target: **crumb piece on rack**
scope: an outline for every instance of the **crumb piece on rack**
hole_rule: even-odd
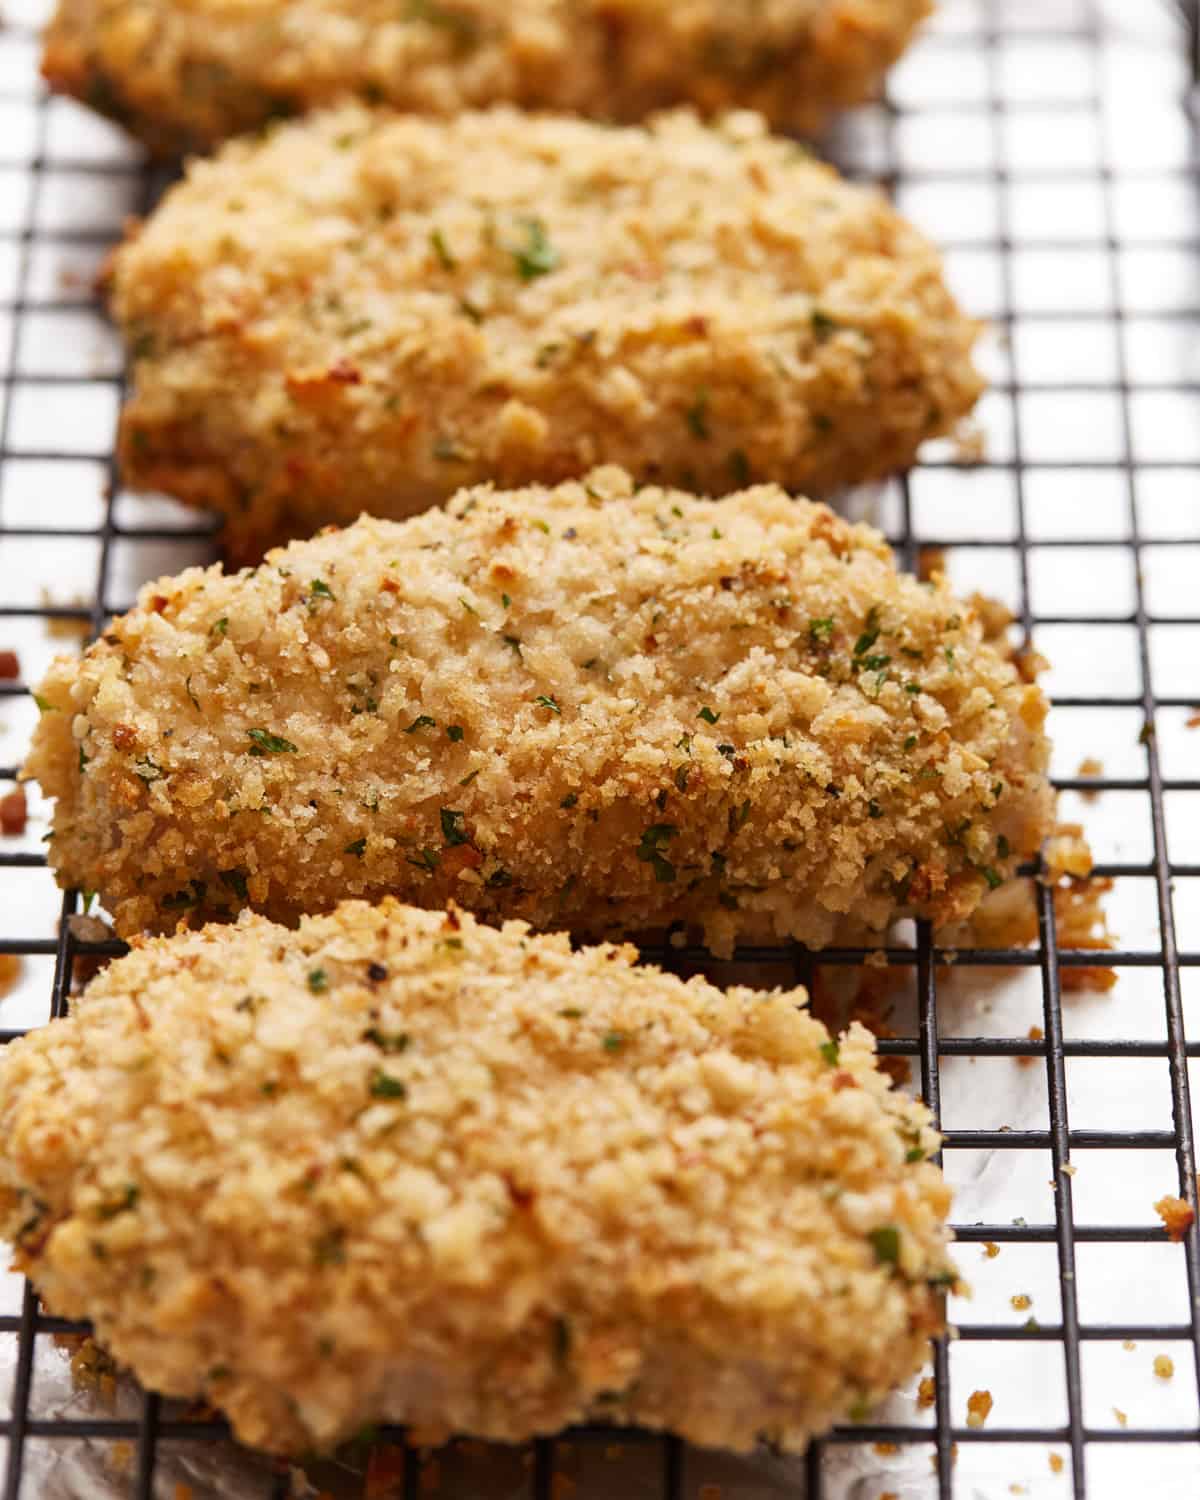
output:
[[[944,575],[946,553],[944,547],[926,546],[919,549],[917,561],[916,573],[919,580],[926,583],[931,582],[935,576]]]
[[[983,1243],[983,1248],[986,1258],[993,1259],[997,1257],[1000,1253],[1000,1245],[994,1242],[987,1241]]]
[[[899,1452],[899,1447],[897,1443],[884,1441],[875,1443],[872,1448],[875,1454],[882,1457],[893,1456]]]
[[[1029,1493],[1027,1486],[1014,1481],[1009,1486],[1009,1492],[1014,1495],[1021,1496]]]
[[[1183,1198],[1172,1195],[1166,1195],[1155,1202],[1154,1207],[1166,1229],[1168,1237],[1172,1242],[1181,1242],[1195,1220],[1195,1211]]]
[[[974,592],[968,596],[968,602],[980,618],[986,640],[1010,660],[1012,649],[1006,633],[1015,618],[1011,609],[1001,601],[980,592]]]
[[[70,1368],[73,1382],[77,1389],[88,1391],[108,1405],[114,1404],[116,1393],[116,1361],[91,1336],[83,1338],[70,1359]]]
[[[894,1491],[886,1491],[880,1493],[879,1500],[899,1500],[898,1494]]]
[[[43,588],[40,595],[42,607],[50,612],[45,617],[45,631],[52,639],[71,639],[86,640],[92,631],[89,618],[54,613],[55,608],[85,608],[88,600],[78,594],[67,600],[55,600],[47,589]]]
[[[878,968],[887,968],[888,962],[886,951],[880,947],[869,951],[865,956],[863,961],[866,966]]]
[[[1126,1413],[1120,1409],[1114,1406],[1112,1409],[1115,1417],[1120,1427],[1125,1428],[1128,1424],[1128,1417]]]
[[[1200,728],[1200,710],[1196,710],[1190,714],[1185,723],[1185,727],[1189,729]]]
[[[15,986],[22,967],[22,960],[19,955],[11,954],[0,954],[0,999],[4,998]]]
[[[1050,1470],[1053,1474],[1062,1474],[1064,1467],[1064,1461],[1061,1455],[1051,1452],[1048,1456],[1048,1462]]]
[[[1027,1036],[1030,1041],[1037,1042],[1044,1040],[1044,1030],[1040,1026],[1032,1025],[1028,1031]],[[1017,1060],[1018,1066],[1028,1067],[1038,1060],[1037,1054],[1018,1056]]]
[[[923,1410],[931,1408],[935,1404],[936,1396],[936,1384],[933,1376],[922,1377],[918,1385],[917,1400],[918,1408]]]
[[[994,1404],[990,1391],[984,1390],[976,1390],[969,1396],[967,1403],[967,1424],[969,1428],[975,1429],[982,1428],[991,1412]]]
[[[108,1456],[110,1466],[117,1474],[127,1474],[131,1472],[135,1449],[133,1444],[127,1440],[113,1441],[109,1449]]]
[[[1064,1175],[1073,1178],[1076,1174],[1078,1169],[1073,1163],[1064,1163],[1061,1169]]]
[[[1028,1310],[1032,1305],[1032,1298],[1029,1294],[1020,1293],[1014,1295],[1009,1299],[1014,1310],[1021,1311]]]
[[[1084,836],[1082,825],[1063,823],[1058,826],[1043,848],[1043,859],[1046,880],[1052,881],[1064,876],[1080,879],[1089,877],[1093,868],[1093,855]]]
[[[1013,653],[1012,660],[1021,679],[1028,684],[1034,683],[1041,674],[1049,669],[1050,664],[1047,658],[1030,644],[1021,648]]]
[[[1090,756],[1085,758],[1078,764],[1077,775],[1082,778],[1099,778],[1103,773],[1104,769],[1103,762],[1096,758]],[[1099,792],[1092,790],[1088,790],[1080,793],[1083,800],[1090,803],[1098,800]]]
[[[1054,887],[1053,895],[1057,930],[1060,948],[1108,951],[1116,947],[1116,938],[1109,929],[1103,901],[1114,886],[1110,878],[1090,875],[1094,858],[1080,824],[1062,824],[1044,849],[1045,873],[1042,878]],[[1117,982],[1117,972],[1108,966],[1063,966],[1060,976],[1061,988],[1067,992],[1111,989]]]
[[[17,788],[0,798],[0,834],[7,836],[18,836],[24,833],[27,821],[27,805],[26,794],[22,788]]]
[[[986,434],[980,426],[973,421],[963,421],[952,436],[954,462],[965,465],[972,465],[980,463],[985,459],[987,452],[987,443]]]
[[[1136,1350],[1137,1346],[1136,1342],[1132,1339],[1125,1339],[1122,1343],[1122,1348],[1127,1351],[1132,1351]]]
[[[1154,1358],[1153,1367],[1155,1376],[1164,1381],[1168,1381],[1173,1378],[1175,1368],[1172,1358],[1164,1354],[1159,1354]]]
[[[0,651],[0,680],[14,681],[19,679],[21,674],[18,654],[12,650],[5,649]]]

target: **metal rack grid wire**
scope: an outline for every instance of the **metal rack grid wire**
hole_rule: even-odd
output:
[[[1200,1045],[1185,1038],[1185,987],[1200,964],[1200,933],[1176,928],[1177,887],[1200,876],[1200,853],[1174,861],[1169,850],[1200,781],[1164,742],[1200,701],[1200,673],[1162,685],[1162,642],[1200,629],[1196,604],[1159,603],[1158,573],[1200,561],[1200,472],[1200,447],[1186,438],[1159,446],[1147,412],[1200,414],[1200,385],[1184,359],[1166,373],[1145,352],[1170,323],[1200,333],[1200,206],[1188,198],[1197,163],[1183,74],[1166,65],[1160,124],[1182,140],[1162,156],[1115,150],[1129,121],[1111,107],[1112,60],[1122,58],[1121,8],[1094,0],[947,0],[945,20],[898,72],[894,99],[843,130],[833,152],[852,175],[879,180],[904,206],[938,215],[952,198],[967,232],[940,236],[952,263],[972,269],[995,303],[984,311],[1002,336],[985,425],[994,441],[967,494],[967,473],[952,453],[937,453],[883,495],[880,514],[903,562],[916,567],[925,548],[943,548],[972,575],[1008,569],[1021,641],[1026,644],[1061,626],[1080,633],[1095,664],[1119,631],[1133,650],[1130,684],[1055,691],[1055,713],[1108,714],[1142,729],[1122,774],[1057,776],[1063,794],[1136,797],[1149,823],[1138,858],[1104,858],[1095,873],[1152,891],[1153,937],[1103,954],[1124,983],[1141,974],[1157,995],[1161,1035],[1077,1036],[1064,995],[1072,971],[1095,965],[1096,952],[1060,943],[1053,891],[1036,883],[1038,941],[1029,947],[941,953],[926,926],[884,955],[911,992],[913,1025],[879,1044],[885,1056],[915,1061],[924,1098],[940,1114],[945,1070],[957,1060],[1027,1060],[1045,1070],[1045,1127],[1016,1129],[947,1123],[943,1153],[1035,1154],[1053,1169],[1052,1211],[1042,1219],[959,1223],[963,1247],[1043,1247],[1055,1258],[1061,1309],[1054,1322],[961,1319],[953,1347],[1030,1345],[1061,1361],[1064,1398],[1060,1421],[979,1426],[966,1419],[948,1340],[933,1349],[934,1399],[930,1421],[876,1420],[838,1429],[793,1467],[782,1495],[833,1496],[836,1452],[884,1444],[933,1456],[919,1495],[965,1496],[955,1458],[973,1445],[1038,1446],[1059,1456],[1059,1494],[1125,1493],[1099,1483],[1095,1454],[1139,1447],[1152,1474],[1159,1445],[1200,1450],[1200,1421],[1099,1423],[1088,1410],[1084,1366],[1094,1345],[1165,1341],[1186,1346],[1193,1392],[1200,1386],[1200,1243],[1194,1223],[1179,1249],[1187,1291],[1176,1318],[1093,1318],[1081,1305],[1077,1277],[1080,1246],[1159,1246],[1166,1234],[1146,1209],[1139,1222],[1076,1222],[1072,1161],[1097,1153],[1163,1153],[1174,1161],[1174,1181],[1155,1184],[1196,1204],[1196,1161],[1187,1067]],[[24,206],[0,236],[9,263],[0,447],[0,552],[23,542],[52,556],[62,544],[86,547],[94,574],[84,600],[27,603],[0,596],[0,629],[73,618],[93,633],[131,598],[118,559],[124,550],[149,544],[153,558],[209,545],[209,527],[130,502],[120,491],[109,445],[70,429],[48,442],[28,414],[84,386],[116,404],[122,373],[65,373],[30,357],[44,319],[96,316],[78,285],[47,284],[38,259],[47,246],[93,258],[113,239],[114,223],[55,222],[47,196],[97,181],[145,209],[162,184],[127,154],[74,156],[55,132],[64,103],[49,101],[32,83],[39,5],[30,0],[0,39],[0,171],[20,179]],[[228,1442],[225,1422],[176,1415],[149,1393],[135,1416],[40,1416],[32,1402],[37,1340],[80,1328],[45,1314],[27,1284],[16,1310],[0,1314],[0,1338],[16,1341],[12,1403],[0,1426],[7,1443],[3,1500],[21,1496],[29,1443],[127,1439],[137,1453],[121,1493],[154,1496],[158,1457],[175,1442]],[[1082,1128],[1072,1122],[1070,1070],[1077,1059],[1166,1065],[1170,1128]],[[944,966],[954,958],[959,972],[1010,973],[1035,984],[1041,1033],[981,1035],[946,1027]],[[58,903],[56,932],[8,932],[0,893],[0,954],[52,962],[48,1015],[65,1013],[75,964],[121,950],[77,935],[78,892]],[[1047,605],[1047,575],[1124,560],[1128,594],[1114,606],[1062,612]],[[592,1428],[570,1435],[578,1443],[618,1441],[645,1450],[665,1500],[695,1493],[688,1449],[672,1439]],[[864,964],[864,949],[805,953],[761,949],[739,952],[740,962],[785,964],[796,981]],[[1074,432],[1115,421],[1104,444],[1075,453],[1047,432],[1045,401],[1082,403]],[[53,514],[57,466],[86,470],[96,501],[63,519]],[[1035,293],[1036,271],[1055,258],[1070,278],[1076,258],[1083,292],[1069,309]],[[1195,276],[1173,302],[1131,294],[1138,269],[1170,277],[1188,261]],[[559,1442],[535,1443],[527,1483],[534,1500],[555,1495]],[[1194,46],[1197,6],[1187,3],[1184,28],[1128,65],[1182,61]],[[0,880],[46,879],[43,853],[0,845]],[[1099,353],[1082,374],[1067,354],[1032,371],[1047,343],[1081,336]],[[1093,486],[1082,517],[1055,533],[1055,486],[1076,500]],[[955,150],[916,161],[914,144],[929,130],[955,131]],[[396,1493],[417,1494],[423,1457],[406,1447]],[[50,479],[43,506],[12,501],[25,475]],[[702,963],[701,954],[667,947],[646,956],[677,966]],[[27,685],[0,680],[0,709],[24,699]],[[1004,495],[981,536],[974,502]],[[1030,215],[1057,200],[1047,231],[1030,233]],[[292,1482],[280,1468],[261,1491],[279,1500]],[[1200,1492],[1164,1482],[1154,1492],[1167,1498]],[[0,793],[16,776],[15,758],[0,766]],[[962,495],[955,513],[942,502],[948,484]],[[1064,203],[1079,215],[1060,233]],[[0,1042],[24,1030],[6,1024]]]

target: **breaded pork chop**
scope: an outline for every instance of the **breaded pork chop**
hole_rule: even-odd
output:
[[[773,0],[767,5],[725,0],[287,0],[61,0],[46,39],[43,69],[50,84],[122,123],[156,152],[169,154],[210,147],[230,135],[349,96],[407,111],[447,115],[500,102],[630,121],[666,106],[689,103],[707,112],[752,106],[781,128],[815,130],[831,111],[867,98],[931,9],[931,0]]]
[[[187,177],[114,257],[111,304],[133,360],[133,393],[123,415],[119,449],[127,481],[220,511],[231,557],[256,562],[266,546],[368,513],[398,518],[423,509],[469,483],[555,483],[611,461],[646,479],[720,495],[757,478],[809,493],[875,477],[910,463],[923,439],[952,430],[982,389],[970,357],[977,330],[948,293],[936,251],[875,192],[848,183],[745,115],[710,129],[684,113],[630,130],[501,110],[444,123],[383,116],[350,106],[226,148],[215,161],[192,162]]]
[[[633,949],[570,950],[568,940],[385,903],[351,903],[289,931],[257,917],[145,944],[96,978],[73,1014],[7,1046],[0,1058],[0,1228],[52,1311],[92,1319],[98,1338],[151,1388],[223,1407],[242,1441],[288,1453],[324,1448],[373,1420],[514,1440],[587,1418],[665,1428],[705,1445],[749,1449],[761,1433],[793,1448],[915,1372],[941,1322],[940,1288],[954,1281],[945,1222],[950,1193],[927,1157],[937,1145],[925,1108],[888,1087],[861,1026],[835,1041],[800,1006],[805,992],[726,990],[632,965]]]
[[[633,484],[611,468],[552,490],[465,490],[449,506],[400,523],[369,519],[272,553],[258,570],[195,569],[159,581],[80,658],[58,659],[39,690],[43,708],[26,769],[57,802],[49,854],[61,882],[97,890],[123,934],[250,905],[283,922],[333,906],[341,897],[393,894],[429,907],[454,899],[481,913],[597,936],[693,922],[719,951],[740,937],[774,933],[815,945],[882,928],[903,913],[956,922],[1037,849],[1053,823],[1042,695],[983,641],[979,617],[944,588],[899,575],[880,535],[766,485],[717,502]]]

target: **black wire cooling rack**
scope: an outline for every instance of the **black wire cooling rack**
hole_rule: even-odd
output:
[[[983,417],[990,456],[968,469],[950,452],[937,453],[878,499],[884,525],[906,566],[943,548],[953,576],[1011,597],[1020,636],[1054,658],[1052,730],[1070,746],[1093,739],[1105,773],[1056,777],[1064,796],[1118,808],[1136,829],[1095,872],[1141,894],[1143,920],[1107,954],[1060,944],[1052,890],[1036,883],[1038,942],[1028,948],[941,954],[926,929],[883,955],[908,990],[913,1023],[879,1050],[916,1063],[923,1095],[939,1115],[948,1070],[985,1063],[1045,1071],[1038,1125],[1015,1129],[974,1112],[945,1123],[945,1163],[1031,1159],[1053,1185],[1041,1216],[957,1224],[966,1275],[997,1254],[1043,1253],[1056,1264],[1060,1309],[1049,1320],[960,1317],[954,1338],[935,1345],[933,1408],[892,1404],[878,1421],[840,1429],[762,1485],[720,1492],[862,1499],[1006,1495],[1005,1456],[1034,1454],[1013,1493],[1126,1497],[1138,1483],[1161,1500],[1200,1496],[1200,1246],[1195,1225],[1172,1247],[1149,1206],[1163,1192],[1197,1203],[1188,1063],[1200,1050],[1184,1036],[1187,1001],[1200,1002],[1199,780],[1186,724],[1200,697],[1200,191],[1188,93],[1198,6],[1124,0],[947,0],[939,24],[895,73],[892,100],[843,126],[832,152],[852,175],[877,179],[942,241],[965,298],[998,330]],[[72,266],[93,266],[118,229],[111,202],[144,209],[160,186],[114,136],[81,150],[74,106],[44,98],[35,85],[37,0],[24,0],[0,35],[0,173],[21,203],[0,226],[3,414],[0,418],[0,647],[54,619],[97,633],[140,578],[196,559],[211,539],[206,527],[120,494],[109,442],[121,375],[110,350],[83,372],[45,352],[98,314]],[[35,1393],[38,1348],[76,1326],[45,1315],[27,1284],[14,1311],[0,1314],[0,1339],[16,1341],[13,1388],[0,1435],[8,1443],[2,1500],[39,1493],[27,1458],[31,1445],[126,1440],[135,1456],[110,1493],[176,1496],[156,1474],[174,1445],[228,1442],[224,1421],[191,1418],[146,1393],[134,1415],[43,1415]],[[51,921],[23,923],[20,893],[50,880],[33,835],[0,842],[0,951],[47,970],[50,1016],[64,1013],[76,962],[121,951],[73,931],[78,893],[63,895]],[[1131,1344],[1175,1349],[1175,1420],[1095,1413],[1093,1355]],[[570,1450],[618,1444],[639,1454],[641,1491],[613,1480],[595,1492],[712,1497],[699,1457],[673,1439],[591,1428],[569,1434]],[[967,1420],[964,1387],[1017,1353],[1062,1384],[1043,1421]],[[1026,985],[1042,1035],[949,1020],[943,965],[954,959],[960,983],[1006,975]],[[1125,1194],[1076,1222],[1074,1172],[1121,1157],[1145,1166],[1145,1191],[1132,1203]],[[1077,1026],[1069,977],[1102,961],[1142,1009],[1115,1003],[1109,1028]],[[862,949],[803,954],[754,949],[737,956],[803,982],[868,960]],[[65,548],[92,573],[83,598],[26,599],[13,577],[54,575]],[[1073,1069],[1112,1063],[1102,1129],[1073,1124]],[[537,1500],[562,1500],[564,1440],[534,1444],[524,1489]],[[1123,1272],[1105,1282],[1101,1307],[1077,1278],[1091,1247],[1121,1247]],[[1166,1097],[1158,1126],[1124,1125],[1146,1068],[1157,1069]],[[390,1495],[429,1491],[427,1458],[405,1448]],[[1140,1316],[1139,1286],[1175,1277],[1173,1315]],[[1063,579],[1088,575],[1090,604],[1058,607]],[[282,1500],[294,1477],[264,1467],[256,1495]],[[877,1475],[846,1482],[846,1455],[878,1453]],[[887,1462],[917,1449],[933,1464],[890,1480]],[[27,685],[0,680],[0,711],[24,711]],[[0,796],[15,777],[20,744],[0,752]],[[701,963],[702,954],[669,948],[647,955],[676,966]],[[991,1480],[964,1461],[979,1444],[995,1456]]]

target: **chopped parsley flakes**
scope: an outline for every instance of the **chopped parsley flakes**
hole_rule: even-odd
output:
[[[540,219],[532,218],[525,221],[525,244],[512,247],[512,252],[519,275],[523,281],[532,281],[557,269],[561,264],[561,256],[549,241],[544,224]]]
[[[643,831],[636,853],[638,860],[651,865],[658,883],[672,883],[676,877],[675,866],[663,855],[662,850],[669,847],[670,840],[678,836],[679,829],[674,825],[664,823],[650,826]]]
[[[245,731],[253,743],[249,753],[253,755],[261,756],[269,754],[298,753],[298,747],[287,739],[261,728],[251,728]]]
[[[469,838],[465,828],[465,816],[462,811],[441,807],[439,811],[442,834],[445,844],[449,847],[468,844]]]

